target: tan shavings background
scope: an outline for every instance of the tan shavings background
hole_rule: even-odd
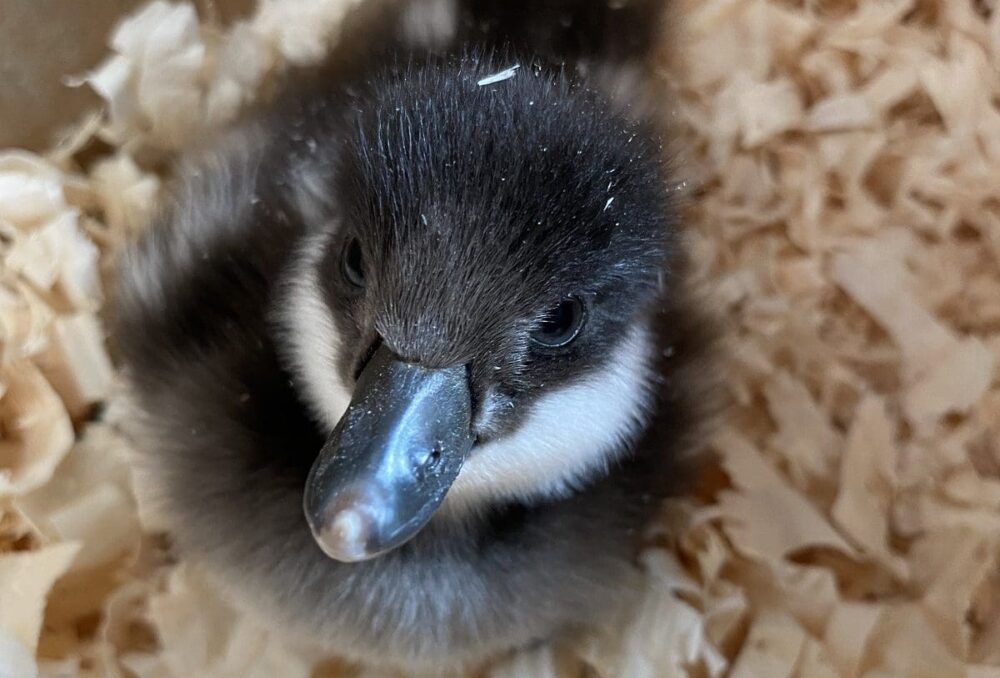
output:
[[[643,603],[601,635],[513,657],[489,671],[496,676],[579,676],[585,663],[600,676],[831,676],[1000,677],[1000,388],[995,374],[1000,341],[1000,14],[996,1],[948,0],[677,0],[675,31],[664,49],[661,72],[676,94],[663,113],[678,134],[678,179],[686,182],[685,208],[697,269],[728,323],[726,380],[732,405],[711,442],[721,461],[698,497],[670,504],[642,562],[648,575]],[[300,676],[357,674],[271,632],[227,605],[191,564],[171,562],[164,540],[132,495],[128,443],[116,431],[113,404],[102,423],[87,423],[101,402],[115,402],[116,378],[106,347],[101,313],[116,248],[141,226],[161,184],[155,170],[179,148],[229,120],[288,64],[316,61],[329,47],[348,0],[264,0],[254,15],[225,29],[202,23],[190,4],[153,2],[121,24],[110,40],[110,57],[86,78],[107,104],[46,158],[10,149],[0,157],[0,676]]]

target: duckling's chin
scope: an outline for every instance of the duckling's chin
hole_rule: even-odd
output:
[[[652,341],[647,327],[639,324],[626,335],[603,365],[574,382],[539,398],[512,433],[474,447],[441,507],[440,513],[456,513],[503,501],[533,501],[565,497],[581,486],[607,472],[613,462],[630,448],[629,442],[646,424],[652,403],[651,373]]]

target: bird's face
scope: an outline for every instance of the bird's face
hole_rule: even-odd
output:
[[[513,78],[488,86],[477,85],[491,68],[468,62],[402,70],[358,95],[338,140],[320,141],[318,152],[295,162],[295,201],[312,232],[291,274],[283,316],[292,348],[292,366],[315,413],[332,430],[310,473],[304,500],[306,514],[320,547],[337,560],[352,561],[375,557],[411,539],[444,504],[461,511],[500,499],[554,498],[605,469],[641,424],[649,406],[651,340],[646,323],[670,257],[665,189],[654,144],[590,92],[574,89],[561,78],[524,69]]]

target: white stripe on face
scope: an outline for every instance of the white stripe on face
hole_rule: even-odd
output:
[[[570,494],[575,487],[603,471],[624,451],[626,441],[645,423],[652,400],[648,367],[651,347],[647,329],[637,326],[621,343],[603,368],[574,383],[539,398],[518,428],[510,435],[475,448],[448,494],[446,505],[451,508],[472,508],[477,503],[498,499],[556,498]]]
[[[281,298],[284,305],[277,310],[284,341],[289,345],[282,355],[297,381],[304,385],[304,395],[316,420],[331,430],[335,427],[350,402],[351,393],[341,380],[337,368],[337,356],[343,345],[331,311],[326,303],[317,278],[317,269],[332,232],[309,235],[294,258],[296,262],[283,285],[285,293]]]

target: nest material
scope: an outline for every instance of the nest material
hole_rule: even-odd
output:
[[[676,3],[675,31],[664,51],[662,73],[676,94],[668,107],[682,150],[677,177],[688,185],[687,224],[699,275],[731,324],[727,377],[733,403],[711,443],[721,461],[704,496],[672,503],[643,558],[648,589],[640,606],[606,632],[562,648],[539,648],[492,669],[493,676],[577,676],[583,663],[602,676],[1000,676],[1000,392],[995,369],[1000,346],[1000,9],[988,0],[783,1],[779,0],[686,0]],[[116,376],[104,344],[100,309],[114,252],[146,219],[161,182],[149,169],[233,117],[285,64],[315,61],[327,50],[349,0],[264,0],[254,17],[224,30],[201,24],[191,5],[153,2],[119,26],[111,40],[112,57],[85,79],[108,103],[45,159],[19,151],[0,152],[0,623],[0,675],[299,676],[353,673],[261,627],[229,605],[190,565],[166,562],[154,520],[133,499],[126,441],[115,431],[113,411],[102,423],[86,423],[96,406],[112,398]]]

